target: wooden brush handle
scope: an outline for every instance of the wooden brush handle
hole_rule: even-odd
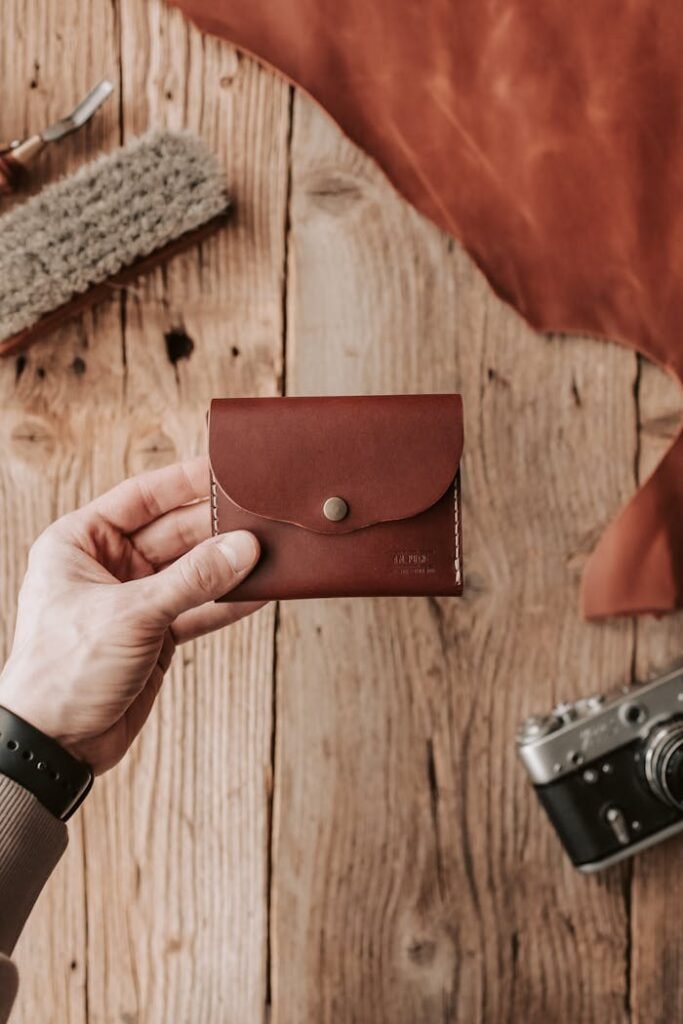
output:
[[[4,153],[0,153],[0,195],[6,195],[15,192],[20,185],[25,171],[22,165],[17,163],[7,151]]]
[[[40,135],[34,135],[11,148],[7,148],[0,151],[0,195],[13,193],[20,187],[28,175],[28,166],[42,150],[45,145]]]

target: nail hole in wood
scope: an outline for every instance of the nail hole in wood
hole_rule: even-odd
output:
[[[182,328],[173,328],[164,334],[168,359],[174,367],[180,359],[188,359],[191,355],[194,349],[194,342]]]

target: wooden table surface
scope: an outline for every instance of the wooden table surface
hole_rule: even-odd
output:
[[[467,590],[464,599],[332,600],[283,604],[181,652],[144,734],[124,764],[103,779],[71,826],[71,842],[16,951],[23,975],[16,1024],[321,1024],[546,1024],[648,1024],[682,1019],[683,843],[673,841],[601,876],[584,878],[570,868],[516,761],[513,733],[521,716],[555,702],[645,677],[680,653],[681,618],[584,624],[577,613],[580,569],[601,531],[662,453],[678,422],[681,395],[659,372],[617,345],[535,333],[495,296],[461,247],[418,216],[310,100],[215,39],[205,38],[157,0],[4,0],[0,17],[0,137],[17,137],[62,114],[102,75],[113,77],[118,91],[92,125],[43,159],[41,183],[154,126],[188,127],[204,136],[222,159],[238,208],[230,228],[0,369],[0,531],[3,652],[9,648],[16,596],[29,544],[50,520],[129,474],[205,450],[204,413],[210,396],[460,390],[466,407],[464,527]]]

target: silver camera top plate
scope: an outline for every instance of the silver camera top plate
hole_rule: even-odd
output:
[[[683,665],[643,686],[637,686],[605,698],[597,696],[558,706],[548,715],[531,717],[523,724],[517,737],[518,753],[535,785],[542,785],[576,772],[587,762],[606,755],[639,737],[644,738],[658,721],[683,713]]]

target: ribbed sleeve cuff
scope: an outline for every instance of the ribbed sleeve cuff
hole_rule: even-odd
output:
[[[41,890],[66,848],[68,835],[66,826],[43,807],[33,795],[11,779],[0,775],[0,953],[11,954],[20,933]]]
[[[0,1024],[4,1024],[8,1018],[17,993],[18,985],[18,977],[16,969],[13,963],[0,954]]]

